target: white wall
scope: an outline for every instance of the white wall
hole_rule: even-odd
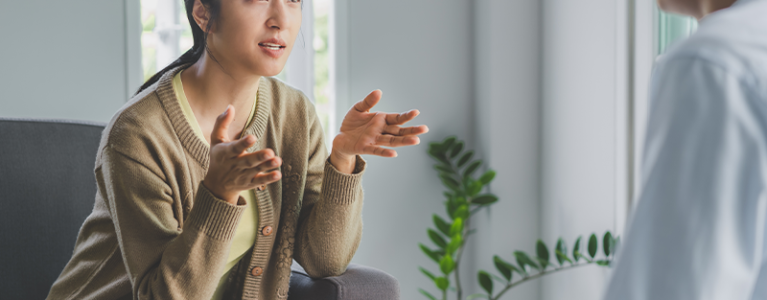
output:
[[[601,237],[605,230],[613,230],[615,225],[616,177],[616,125],[620,120],[616,113],[616,103],[623,100],[616,97],[616,87],[621,76],[616,71],[618,38],[623,34],[615,31],[622,26],[618,23],[616,0],[545,0],[543,6],[544,23],[543,38],[543,88],[542,133],[541,221],[542,237],[551,247],[560,235],[567,240],[571,248],[577,235],[595,232]],[[542,281],[541,299],[599,299],[608,274],[606,269],[594,266],[548,276]]]
[[[4,28],[3,45],[0,49],[0,90],[3,94],[0,100],[0,116],[88,120],[107,122],[137,88],[141,80],[140,44],[126,45],[126,35],[134,36],[139,42],[140,26],[138,1],[133,0],[116,1],[74,0],[70,1],[5,1],[0,10],[0,27]],[[136,17],[126,19],[126,14]]]
[[[417,108],[422,112],[412,125],[427,124],[432,130],[423,136],[421,145],[398,150],[399,158],[366,157],[369,164],[364,180],[365,200],[363,214],[364,232],[361,243],[353,262],[379,268],[395,276],[401,285],[402,299],[423,299],[418,292],[419,287],[436,293],[437,287],[418,271],[419,264],[438,273],[438,267],[420,252],[418,242],[430,244],[425,229],[431,225],[431,213],[443,212],[443,189],[432,166],[433,163],[426,153],[428,142],[440,140],[451,134],[465,139],[472,145],[472,87],[471,1],[427,1],[393,0],[388,1],[348,0],[348,61],[349,99],[353,102],[361,100],[373,89],[383,90],[383,98],[375,109],[390,112],[399,112]]]
[[[504,0],[475,0],[474,22],[475,64],[476,133],[478,138],[478,145],[489,167],[497,171],[497,176],[490,190],[501,198],[492,211],[486,210],[477,214],[478,234],[472,242],[474,261],[473,271],[468,278],[473,284],[472,292],[482,292],[476,283],[478,268],[498,274],[492,262],[492,257],[497,254],[509,261],[515,261],[512,255],[514,250],[522,250],[531,253],[539,234],[539,215],[540,106],[541,46],[541,5],[539,0],[508,1]],[[504,295],[504,299],[539,299],[539,281],[533,281],[520,286]],[[496,283],[495,291],[499,291],[501,286]]]

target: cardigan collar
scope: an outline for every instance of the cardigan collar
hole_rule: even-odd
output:
[[[209,167],[209,158],[210,147],[195,134],[191,126],[186,119],[176,97],[172,84],[173,77],[179,72],[193,64],[189,63],[174,68],[164,73],[158,81],[156,92],[165,111],[183,147],[206,169]],[[262,77],[259,82],[258,97],[254,119],[246,129],[244,135],[253,134],[257,139],[257,143],[248,150],[249,153],[255,150],[262,140],[268,121],[269,113],[271,109],[272,94],[271,85],[268,84],[268,78]]]

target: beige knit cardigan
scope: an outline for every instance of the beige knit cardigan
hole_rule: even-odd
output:
[[[240,217],[246,205],[232,205],[214,195],[201,184],[209,165],[209,147],[195,135],[184,115],[172,88],[172,77],[188,64],[167,72],[158,82],[134,97],[116,113],[103,131],[94,169],[98,187],[93,210],[81,227],[72,257],[50,290],[49,299],[210,299],[216,288]],[[362,232],[361,212],[363,203],[361,178],[367,163],[358,155],[353,174],[343,174],[330,164],[321,126],[313,105],[304,94],[273,78],[260,79],[255,119],[245,131],[258,137],[257,143],[248,152],[269,148],[283,159],[281,180],[256,193],[258,205],[258,235],[254,247],[234,268],[227,280],[225,299],[287,299],[292,260],[296,260],[310,276],[317,278],[340,275],[344,272],[359,245]],[[265,226],[276,229],[265,236]],[[263,273],[253,272],[258,267]]]

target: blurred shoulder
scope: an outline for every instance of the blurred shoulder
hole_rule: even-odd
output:
[[[685,66],[691,66],[690,62],[707,65],[713,69],[717,69],[750,84],[761,85],[767,78],[767,20],[762,13],[767,14],[767,1],[745,1],[730,8],[721,10],[711,14],[702,19],[697,30],[688,38],[671,47],[666,53],[658,58],[659,67],[674,68]]]

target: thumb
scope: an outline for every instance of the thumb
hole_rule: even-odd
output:
[[[362,101],[358,102],[354,105],[354,109],[355,109],[359,112],[367,112],[379,102],[382,96],[382,92],[380,89],[372,92],[366,97]]]
[[[211,134],[211,147],[217,144],[222,143],[229,142],[228,130],[229,126],[232,122],[234,117],[234,108],[232,105],[228,105],[226,109],[222,114],[218,116],[215,122],[213,130]]]

